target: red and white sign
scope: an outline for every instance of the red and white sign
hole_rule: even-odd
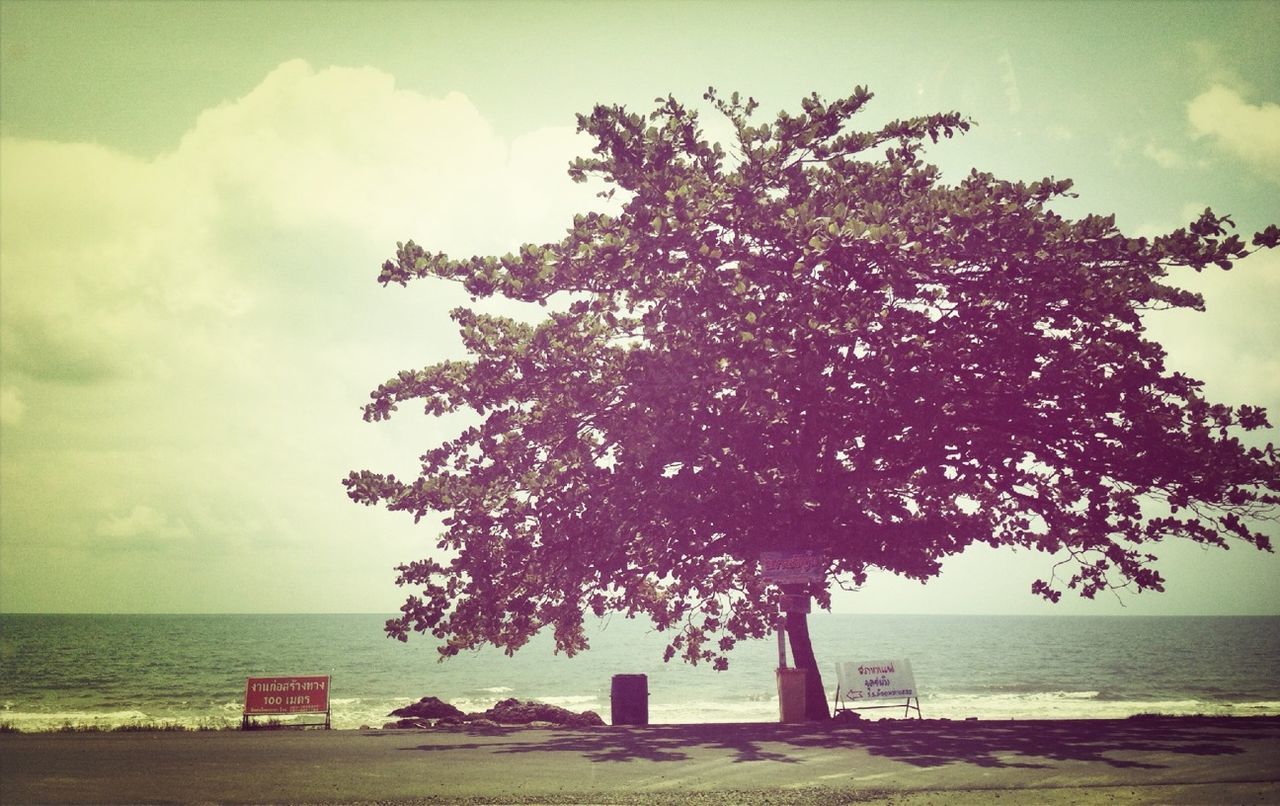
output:
[[[330,676],[288,676],[282,677],[248,678],[246,685],[244,715],[254,715],[308,713],[328,713]]]

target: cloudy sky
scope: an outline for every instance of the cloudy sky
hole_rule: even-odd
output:
[[[812,91],[833,97],[863,83],[878,95],[863,120],[869,126],[900,116],[958,109],[979,123],[969,135],[931,152],[950,179],[975,166],[1010,178],[1073,177],[1080,195],[1064,213],[1114,212],[1126,233],[1149,236],[1181,226],[1206,205],[1233,215],[1247,236],[1280,217],[1280,14],[1264,3],[525,3],[423,4],[1,2],[0,11],[0,611],[179,612],[392,611],[401,601],[392,566],[427,554],[432,528],[349,503],[339,481],[357,467],[414,475],[417,457],[456,426],[405,412],[388,424],[363,424],[358,410],[372,388],[398,370],[463,355],[445,313],[466,299],[451,287],[426,283],[383,290],[374,278],[399,239],[466,256],[559,237],[573,213],[597,202],[565,177],[566,162],[587,147],[573,132],[574,114],[606,101],[646,110],[658,94],[697,103],[708,85],[755,96],[769,115]],[[881,576],[835,603],[842,612],[1280,613],[1279,558],[1242,547],[1226,552],[1162,546],[1168,593],[1048,606],[1027,592],[1053,558],[973,549],[926,587]],[[1178,279],[1206,293],[1208,312],[1154,316],[1149,325],[1170,350],[1170,364],[1204,379],[1214,399],[1267,405],[1280,421],[1280,255],[1268,252],[1225,272]]]

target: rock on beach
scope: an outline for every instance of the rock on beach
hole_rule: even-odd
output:
[[[522,702],[514,698],[503,700],[484,712],[465,714],[454,706],[435,697],[424,697],[416,703],[392,711],[389,716],[401,717],[398,721],[384,724],[384,729],[409,729],[456,726],[466,724],[475,726],[528,725],[539,727],[557,726],[579,728],[605,725],[604,721],[595,711],[574,712],[562,707],[533,701]]]
[[[499,724],[529,724],[537,722],[570,727],[588,727],[605,725],[603,719],[593,711],[573,712],[563,707],[531,701],[524,702],[511,698],[499,702],[492,708],[476,716],[494,721]]]
[[[396,716],[408,719],[426,719],[461,718],[465,715],[460,709],[435,697],[424,697],[417,702],[392,711],[388,716]]]

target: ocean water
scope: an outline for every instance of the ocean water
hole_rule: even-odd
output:
[[[506,697],[537,700],[608,716],[611,675],[648,674],[652,723],[775,721],[778,715],[775,676],[778,643],[772,638],[738,644],[727,672],[660,661],[666,638],[641,622],[616,618],[591,629],[592,649],[573,658],[552,654],[550,641],[540,636],[511,658],[495,650],[464,655],[439,663],[430,638],[402,643],[384,637],[379,615],[0,615],[0,722],[24,730],[56,728],[67,724],[109,727],[139,723],[217,726],[239,723],[246,676],[330,674],[334,727],[382,726],[391,709],[431,694],[469,711],[481,710]],[[828,691],[834,686],[836,662],[910,658],[925,718],[1121,718],[1140,713],[1243,715],[1280,715],[1280,617],[1068,617],[836,615],[817,612],[810,617],[811,632]],[[872,718],[898,715],[897,711],[868,712]]]

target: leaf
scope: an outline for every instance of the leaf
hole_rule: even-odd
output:
[[[1272,223],[1263,231],[1255,234],[1252,243],[1255,246],[1266,248],[1273,248],[1280,244],[1280,227]]]

